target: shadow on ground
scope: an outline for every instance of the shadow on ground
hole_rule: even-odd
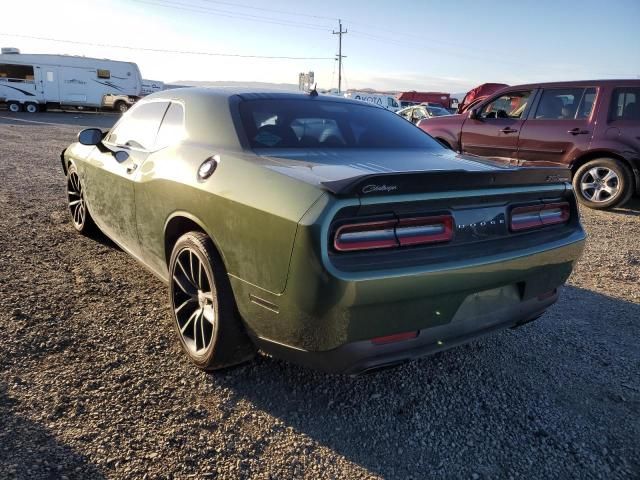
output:
[[[246,400],[291,427],[370,471],[386,477],[401,478],[432,476],[450,478],[478,474],[482,478],[499,478],[530,474],[563,478],[596,475],[617,476],[639,471],[640,424],[629,420],[640,417],[640,351],[636,345],[640,334],[640,306],[574,287],[565,287],[562,300],[538,321],[515,330],[508,330],[461,347],[396,368],[355,378],[310,372],[278,360],[262,357],[251,368],[210,377],[213,383],[220,382],[235,393],[232,403]],[[626,382],[611,381],[613,370]]]
[[[83,456],[57,439],[42,425],[33,422],[16,413],[17,402],[9,397],[6,386],[0,384],[0,478],[5,479],[35,480],[46,479],[59,479],[65,476],[70,479],[94,479],[99,480],[105,478],[101,471]],[[17,388],[25,387],[17,384]]]

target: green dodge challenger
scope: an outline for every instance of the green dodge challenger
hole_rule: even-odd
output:
[[[67,179],[68,203],[74,227],[83,234],[97,228],[167,283],[176,332],[185,352],[198,367],[211,370],[249,360],[258,350],[331,372],[355,373],[396,364],[454,346],[495,330],[519,325],[539,317],[558,297],[558,291],[582,252],[585,239],[567,169],[561,168],[517,168],[449,151],[415,126],[389,111],[358,101],[312,94],[190,88],[153,93],[130,109],[109,132],[85,129],[61,157]]]

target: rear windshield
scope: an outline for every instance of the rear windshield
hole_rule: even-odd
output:
[[[428,135],[399,116],[382,108],[320,99],[271,99],[269,100],[250,100],[240,103],[240,112],[243,125],[251,146],[255,149],[274,148],[344,148],[443,149],[440,145]]]

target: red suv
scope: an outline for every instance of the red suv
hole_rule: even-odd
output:
[[[622,205],[635,193],[640,193],[640,80],[605,80],[535,84],[507,87],[493,94],[463,114],[421,120],[418,126],[446,146],[457,151],[505,161],[517,166],[542,166],[561,163],[572,170],[574,189],[579,200],[589,207],[602,209]]]

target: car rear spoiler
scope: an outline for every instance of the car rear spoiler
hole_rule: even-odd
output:
[[[457,190],[548,184],[559,184],[571,181],[569,169],[560,167],[528,167],[524,168],[514,168],[506,170],[478,171],[457,170],[449,171],[430,171],[406,172],[375,174],[369,174],[332,181],[322,182],[322,186],[331,193],[339,196],[424,193]]]

